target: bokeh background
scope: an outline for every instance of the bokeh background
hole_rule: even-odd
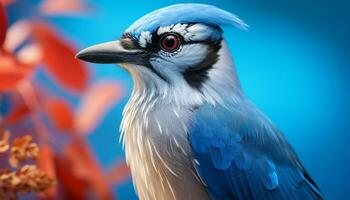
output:
[[[47,22],[55,27],[61,36],[65,37],[79,49],[98,43],[117,39],[130,24],[145,14],[156,9],[176,3],[193,2],[212,4],[236,14],[250,26],[248,31],[238,30],[232,27],[224,27],[225,37],[232,52],[243,89],[247,96],[272,119],[285,134],[313,178],[318,184],[327,199],[350,199],[350,159],[349,150],[350,132],[348,128],[350,123],[350,18],[350,3],[345,0],[320,0],[316,1],[306,0],[214,0],[192,1],[158,0],[121,1],[107,0],[90,0],[83,3],[87,6],[79,11],[58,16],[46,16]],[[103,80],[115,80],[122,88],[122,95],[118,102],[111,107],[94,130],[87,137],[88,144],[103,170],[107,170],[117,160],[123,160],[122,146],[118,141],[122,110],[130,94],[132,87],[132,81],[128,73],[114,65],[88,65],[91,72],[91,83]],[[42,2],[37,0],[19,0],[7,6],[8,16],[10,24],[29,15],[40,18],[36,8]],[[78,99],[55,84],[41,68],[35,70],[34,80],[57,96],[62,96],[76,106]],[[123,199],[137,199],[130,177],[112,187],[114,198]],[[5,113],[7,104],[3,101],[0,106]]]

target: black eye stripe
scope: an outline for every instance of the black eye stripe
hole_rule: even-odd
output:
[[[216,41],[215,43],[207,41],[205,42],[208,42],[208,50],[207,55],[203,61],[189,68],[185,71],[184,70],[183,75],[185,79],[190,86],[199,90],[201,90],[202,86],[205,81],[209,79],[208,73],[210,69],[212,69],[213,65],[217,62],[219,58],[219,54],[218,53],[221,48],[221,43],[222,39],[219,40],[221,41]]]
[[[169,32],[163,33],[160,35],[157,34],[157,31],[156,31],[152,33],[152,43],[147,43],[147,44],[146,48],[150,51],[155,52],[159,52],[157,51],[161,50],[160,45],[161,38],[169,34],[173,34],[177,35],[180,41],[181,45],[194,44],[199,44],[197,43],[206,44],[211,44],[216,42],[218,41],[213,41],[210,37],[204,40],[188,41],[186,41],[182,35],[176,32]],[[190,26],[194,25],[192,24],[188,25]],[[222,38],[218,39],[221,40],[221,39]]]
[[[133,36],[128,33],[124,33],[121,38],[120,40],[121,42],[121,46],[122,44],[123,48],[130,50],[135,49],[142,49],[142,48],[139,44],[137,40]]]
[[[150,51],[153,52],[157,52],[161,50],[162,49],[160,44],[163,37],[170,34],[175,35],[178,37],[180,44],[186,44],[183,37],[179,34],[176,32],[167,32],[160,35],[157,34],[157,31],[156,31],[152,33],[152,43],[147,43],[147,44],[146,48]]]

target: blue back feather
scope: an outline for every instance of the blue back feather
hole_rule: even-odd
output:
[[[199,175],[207,187],[207,189],[213,200],[231,199],[250,200],[248,199],[261,200],[281,200],[279,199],[292,200],[303,199],[307,200],[322,199],[321,195],[317,188],[309,178],[293,150],[278,130],[274,128],[271,122],[264,116],[252,105],[248,102],[233,106],[229,109],[225,108],[219,105],[215,106],[207,104],[201,106],[197,111],[195,119],[189,135],[189,139],[192,148],[194,159],[196,159],[195,166]]]
[[[176,4],[171,6],[159,9],[148,14],[142,17],[131,25],[126,31],[136,38],[140,36],[141,32],[146,31],[153,32],[162,26],[180,23],[201,23],[215,26],[228,25],[232,25],[241,28],[245,29],[249,26],[246,24],[235,15],[223,10],[216,7],[210,5],[200,4]]]

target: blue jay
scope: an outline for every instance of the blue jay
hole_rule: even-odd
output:
[[[133,182],[139,198],[143,200],[203,200],[207,199],[218,200],[238,200],[261,199],[273,200],[322,199],[321,193],[302,165],[295,152],[282,134],[265,115],[258,110],[243,94],[240,85],[229,50],[223,36],[222,26],[231,25],[244,29],[249,27],[235,15],[213,6],[201,4],[178,4],[154,11],[144,16],[132,24],[125,32],[119,40],[96,45],[83,50],[77,54],[77,58],[94,63],[117,63],[130,73],[134,82],[133,91],[124,111],[121,126],[122,138],[125,145],[126,158],[131,170]]]

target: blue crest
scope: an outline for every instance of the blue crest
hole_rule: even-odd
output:
[[[173,24],[182,23],[200,23],[217,26],[226,25],[232,25],[243,29],[247,29],[248,25],[246,24],[235,15],[224,10],[218,8],[214,6],[202,4],[176,4],[171,6],[160,9],[152,12],[142,17],[131,25],[126,31],[132,35],[137,38],[140,36],[141,32],[146,31],[152,32],[156,31],[159,27]]]

